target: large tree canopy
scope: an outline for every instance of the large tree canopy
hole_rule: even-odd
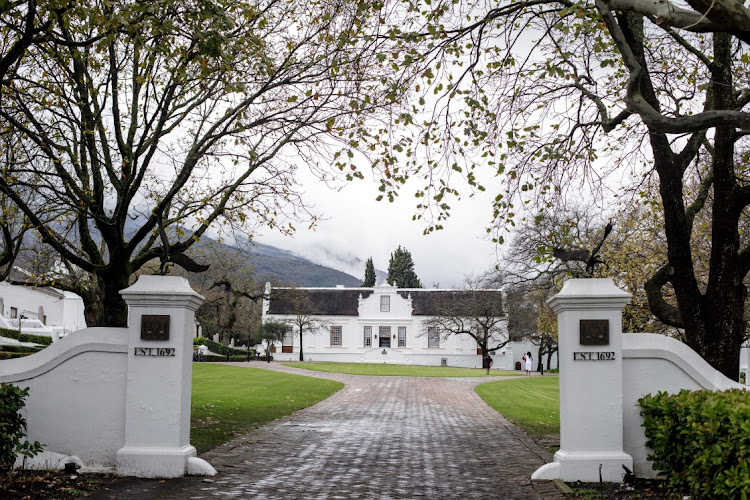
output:
[[[228,0],[81,0],[68,3],[53,16],[44,10],[42,34],[33,19],[22,25],[24,11],[37,5],[20,1],[2,12],[3,65],[12,66],[12,76],[3,80],[0,137],[4,149],[13,153],[13,160],[0,163],[0,189],[70,269],[83,270],[92,279],[58,284],[84,296],[88,325],[125,325],[127,308],[119,295],[134,273],[152,259],[190,265],[183,253],[212,226],[235,227],[248,231],[254,223],[294,231],[289,220],[315,221],[300,200],[293,178],[298,164],[346,167],[348,158],[335,155],[342,145],[350,147],[365,130],[362,120],[395,99],[400,86],[370,64],[389,39],[376,36],[386,26],[387,13],[372,18],[366,7],[341,0],[315,2],[263,0],[237,2]]]
[[[437,211],[436,227],[449,212],[448,195],[460,194],[454,177],[461,176],[474,188],[483,189],[476,165],[496,176],[494,237],[500,241],[525,207],[553,211],[564,199],[592,193],[606,199],[612,191],[638,196],[644,183],[655,181],[663,217],[668,260],[647,281],[646,290],[651,311],[666,324],[684,329],[686,342],[724,374],[737,379],[739,348],[745,336],[744,303],[747,295],[743,281],[750,268],[750,250],[738,229],[750,200],[747,166],[750,92],[747,7],[731,0],[696,2],[681,7],[665,2],[625,0],[571,2],[566,0],[408,2],[408,21],[391,32],[404,46],[398,54],[388,54],[402,69],[419,65],[424,81],[414,87],[424,108],[405,109],[403,121],[423,124],[419,135],[402,137],[394,146],[406,152],[395,160],[390,149],[384,148],[382,191],[391,198],[408,177],[422,176],[426,186],[416,194]],[[697,213],[710,211],[711,246],[706,267],[696,267],[691,240]],[[676,305],[664,298],[673,291]]]

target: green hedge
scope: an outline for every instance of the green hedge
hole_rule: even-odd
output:
[[[28,334],[23,333],[19,335],[19,340],[23,342],[31,342],[47,346],[52,344],[52,337],[47,336]]]
[[[208,362],[226,362],[227,360],[226,356],[213,355],[209,354],[210,355],[204,355],[201,359],[201,361]],[[229,362],[243,362],[247,361],[247,354],[241,356],[239,355],[230,356]]]
[[[0,351],[0,360],[18,358],[27,356],[34,353],[31,352],[16,352],[4,351]]]
[[[243,355],[247,358],[247,349],[242,349],[232,348],[208,339],[206,339],[206,343],[202,345],[207,345],[210,351],[214,353],[221,354],[225,356],[229,352],[231,356],[239,356]]]
[[[31,342],[46,345],[50,345],[52,342],[52,338],[48,336],[44,336],[29,334],[21,333],[17,330],[10,329],[0,328],[0,336],[15,339],[24,342]]]
[[[19,338],[20,333],[18,330],[12,329],[0,328],[0,336],[4,337],[18,340]]]
[[[733,389],[722,392],[684,390],[674,396],[661,391],[654,396],[648,395],[639,400],[648,445],[655,452],[648,457],[653,461],[653,469],[662,471],[672,488],[688,492],[695,498],[746,498],[750,488],[750,391]]]
[[[13,352],[28,353],[32,353],[37,352],[41,349],[37,347],[22,346],[20,345],[0,345],[0,351]]]

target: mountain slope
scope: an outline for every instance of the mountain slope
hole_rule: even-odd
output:
[[[257,281],[269,281],[279,284],[295,285],[309,287],[326,287],[340,285],[351,287],[361,286],[361,280],[344,272],[314,263],[291,252],[267,245],[261,244],[254,244],[247,262],[253,267]]]

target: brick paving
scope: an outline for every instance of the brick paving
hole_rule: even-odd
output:
[[[337,380],[346,383],[344,388],[324,401],[233,440],[200,456],[217,468],[218,474],[212,478],[192,477],[166,481],[123,479],[94,494],[91,498],[173,498],[356,499],[459,498],[498,499],[554,499],[564,497],[551,481],[531,482],[529,478],[538,467],[551,460],[551,455],[482,401],[473,389],[482,379],[395,377],[377,377],[322,373],[284,367],[277,363],[245,363],[250,366]]]

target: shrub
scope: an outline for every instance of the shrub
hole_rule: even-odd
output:
[[[205,337],[194,337],[193,340],[193,344],[196,345],[207,345],[208,341],[209,340]]]
[[[230,355],[236,355],[238,356],[243,355],[247,356],[247,351],[244,349],[240,349],[232,348],[216,342],[207,339],[206,344],[211,352],[221,354],[226,356],[227,352],[230,352]]]
[[[24,400],[28,394],[28,388],[22,389],[9,384],[1,383],[0,388],[0,465],[11,466],[18,455],[32,457],[42,451],[42,445],[37,441],[31,443],[21,439],[25,436],[26,426],[26,419],[19,413],[25,404]]]
[[[17,358],[22,357],[28,356],[29,355],[33,353],[25,352],[18,352],[0,351],[0,360]]]
[[[201,359],[201,361],[208,362],[226,362],[227,360],[226,355],[220,356],[222,355],[214,355],[210,354],[208,355],[204,355]],[[247,354],[242,355],[236,355],[230,356],[229,361],[232,362],[242,362],[247,361]]]
[[[8,338],[10,338],[18,340],[19,338],[20,332],[17,330],[12,329],[0,328],[0,336]]]
[[[42,349],[38,347],[25,346],[17,345],[4,345],[0,346],[0,350],[8,352],[27,353],[29,354],[37,352]]]
[[[738,389],[721,392],[684,390],[674,396],[661,391],[654,396],[648,395],[639,400],[648,445],[655,452],[649,456],[655,470],[661,470],[672,488],[689,491],[695,498],[743,498],[750,489],[750,392]]]
[[[21,333],[17,339],[23,342],[31,342],[47,346],[52,344],[52,337],[46,336],[29,334]]]
[[[17,330],[2,328],[0,328],[0,336],[13,339],[18,340],[22,342],[31,342],[40,344],[45,345],[50,345],[52,342],[52,338],[48,336],[44,336],[29,334],[21,333]]]

